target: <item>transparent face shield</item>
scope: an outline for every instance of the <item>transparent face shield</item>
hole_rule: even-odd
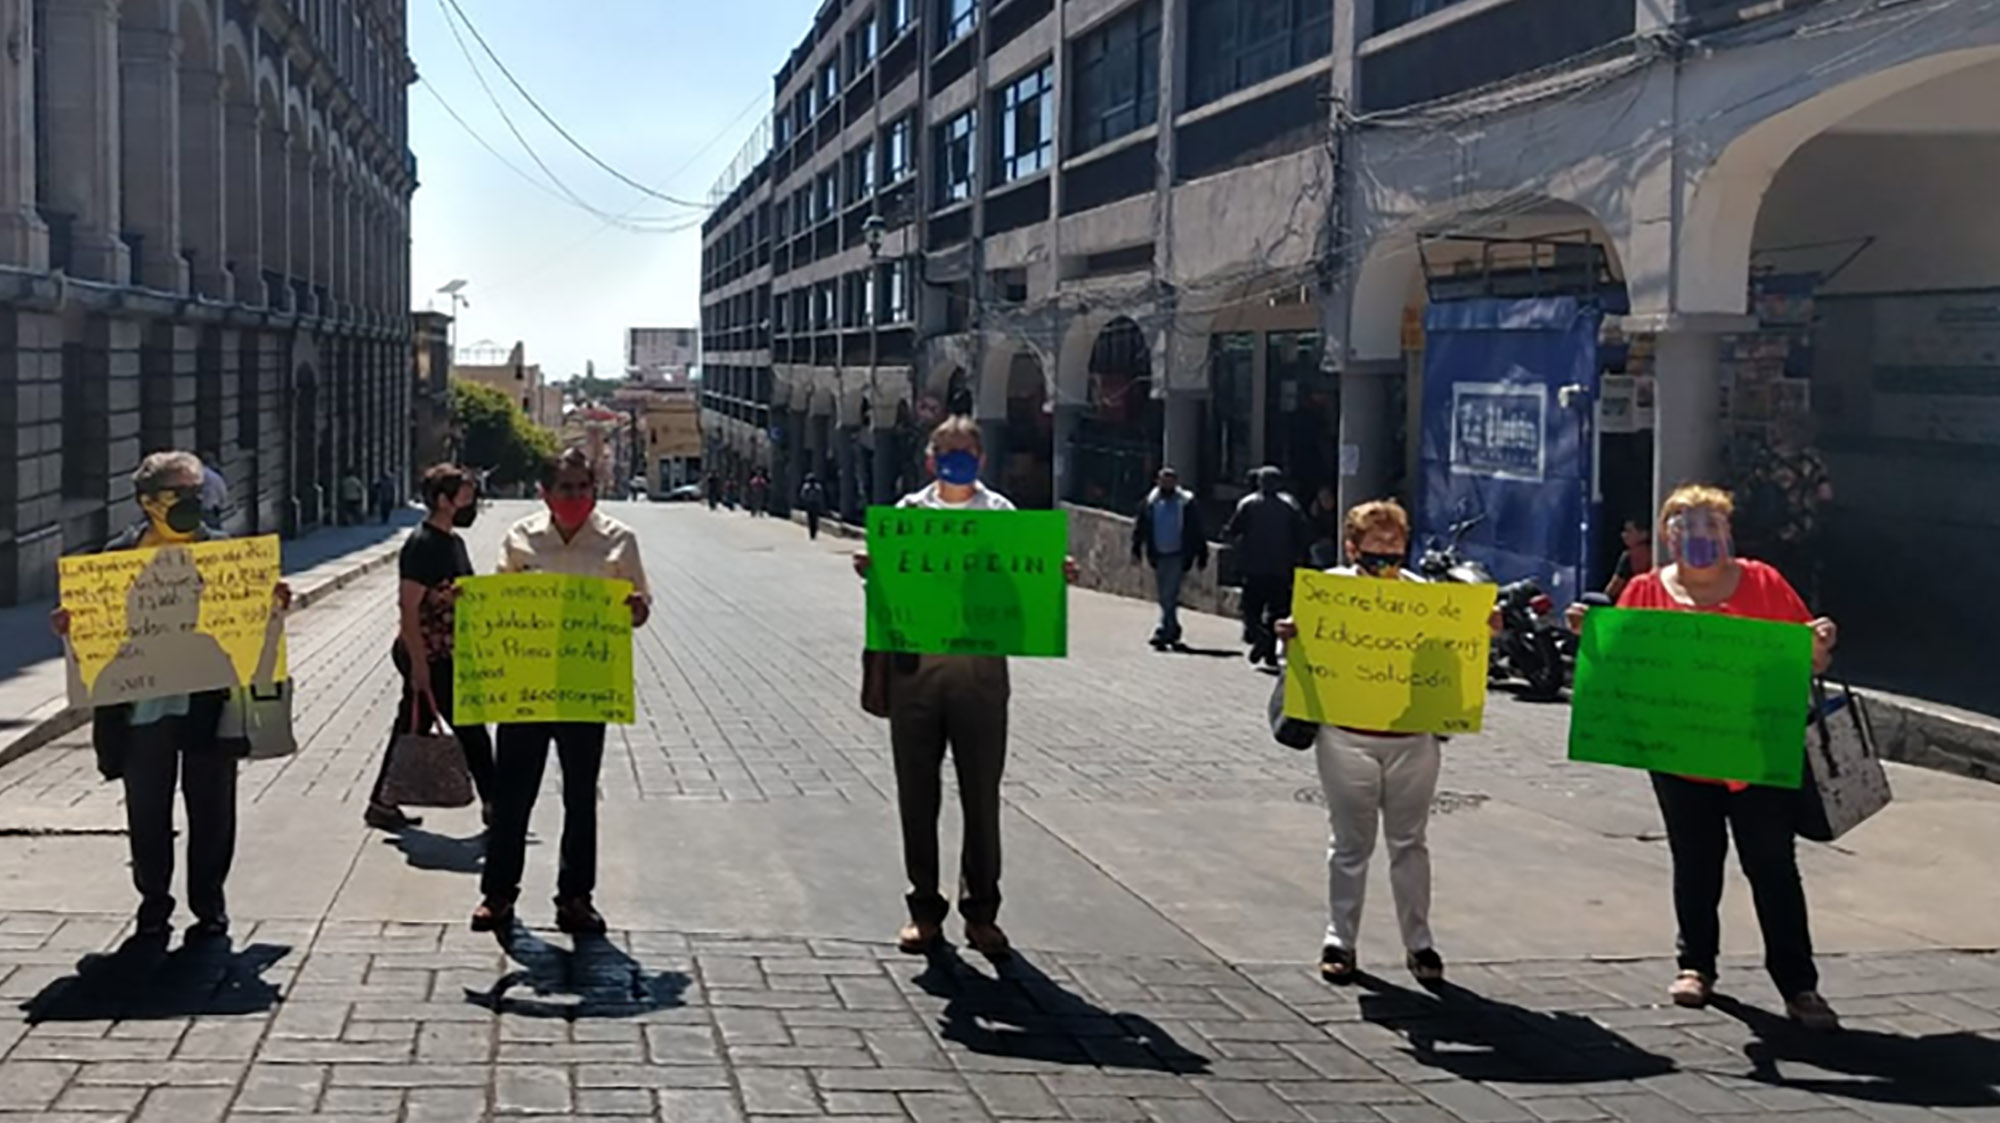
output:
[[[1728,518],[1721,511],[1708,507],[1696,507],[1682,512],[1669,519],[1666,526],[1669,553],[1675,563],[1686,568],[1707,569],[1720,565],[1733,557],[1733,542]]]

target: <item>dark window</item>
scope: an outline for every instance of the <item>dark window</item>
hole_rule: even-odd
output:
[[[1193,0],[1189,16],[1189,106],[1201,105],[1328,55],[1331,47],[1331,6],[1321,0]]]
[[[1159,78],[1158,51],[1160,28],[1158,0],[1146,0],[1075,41],[1071,51],[1076,77],[1072,95],[1072,122],[1076,137],[1075,151],[1086,151],[1150,125],[1157,119]]]
[[[905,116],[889,124],[883,131],[883,169],[882,180],[885,185],[897,183],[912,171],[911,139],[912,131],[912,118]]]
[[[813,200],[810,188],[801,188],[792,196],[793,226],[801,235],[810,228],[813,222]]]
[[[1046,64],[1005,87],[995,98],[998,123],[995,178],[996,183],[1008,183],[1048,167],[1052,156],[1053,118],[1052,66]]]
[[[913,0],[887,0],[884,5],[883,42],[884,47],[894,42],[910,24],[913,16]]]
[[[835,324],[835,298],[836,290],[833,281],[820,282],[813,290],[814,300],[814,328],[820,330],[830,329]]]
[[[899,262],[881,266],[879,270],[885,295],[882,322],[891,324],[908,322],[910,318],[907,265]]]
[[[1433,13],[1460,4],[1466,0],[1375,0],[1373,30],[1377,35]]]
[[[777,147],[782,147],[790,142],[793,134],[793,127],[792,114],[781,108],[775,115],[774,122],[776,137],[775,143]]]
[[[1365,111],[1390,110],[1449,97],[1590,54],[1602,58],[1631,53],[1636,8],[1617,4],[1576,4],[1571,0],[1517,0],[1477,10],[1439,29],[1367,54],[1360,61],[1358,101]]]
[[[862,19],[849,34],[849,75],[858,75],[875,58],[877,50],[877,37],[875,19],[871,16]]]
[[[972,32],[978,25],[980,0],[936,0],[939,6],[940,20],[940,30],[939,47],[953,43]]]
[[[967,110],[936,129],[934,147],[936,155],[935,200],[939,206],[971,198],[975,190],[976,178],[975,148],[976,110]]]
[[[1258,339],[1254,332],[1214,334],[1210,338],[1211,385],[1213,392],[1213,450],[1214,478],[1234,483],[1245,479],[1252,468],[1251,427],[1255,409],[1253,371]]]
[[[872,142],[864,142],[846,155],[848,203],[860,202],[872,196],[875,188],[875,166],[874,147]]]
[[[831,108],[840,95],[840,65],[837,57],[828,62],[821,70],[819,76],[819,101],[822,109]]]
[[[791,228],[791,209],[783,204],[775,208],[775,237],[781,240],[789,236]]]
[[[818,200],[816,209],[820,219],[824,221],[835,216],[839,208],[839,186],[837,173],[831,170],[821,174],[817,180]]]

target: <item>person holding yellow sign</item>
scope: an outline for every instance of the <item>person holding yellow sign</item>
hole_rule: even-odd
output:
[[[1442,979],[1445,969],[1430,927],[1432,874],[1426,827],[1441,768],[1440,736],[1436,733],[1390,731],[1412,727],[1400,720],[1367,729],[1321,723],[1315,742],[1316,758],[1329,818],[1329,917],[1320,960],[1321,977],[1338,985],[1353,982],[1358,972],[1357,946],[1369,866],[1379,832],[1386,835],[1391,864],[1390,879],[1409,971],[1422,982]],[[1332,576],[1421,583],[1423,578],[1405,568],[1411,529],[1407,513],[1394,500],[1379,500],[1352,508],[1343,522],[1343,545],[1348,565],[1328,571]],[[1474,622],[1473,638],[1459,642],[1446,636],[1425,647],[1400,676],[1391,669],[1368,672],[1375,677],[1395,676],[1405,701],[1414,703],[1420,677],[1462,697],[1467,674],[1477,676],[1476,688],[1483,696],[1485,651]],[[1387,651],[1392,635],[1362,634],[1359,623],[1320,621],[1316,625],[1332,634],[1307,638]],[[1274,624],[1275,635],[1295,647],[1301,638],[1297,617],[1287,617]],[[1422,666],[1432,651],[1455,652],[1453,645],[1478,649],[1449,660],[1451,668]],[[1308,675],[1318,663],[1299,652],[1288,652],[1289,674]],[[1500,619],[1488,588],[1480,597],[1489,631],[1497,632]],[[1399,604],[1376,597],[1358,608],[1369,611],[1396,611]],[[1476,721],[1447,727],[1477,729]],[[1359,693],[1359,685],[1332,688]]]
[[[561,841],[556,917],[559,930],[574,935],[602,935],[607,925],[593,904],[597,857],[597,792],[605,740],[605,725],[600,722],[506,722],[498,726],[493,796],[494,809],[482,879],[482,901],[470,920],[474,931],[504,931],[511,927],[525,863],[529,821],[543,780],[550,744],[555,744],[563,779],[564,824]],[[636,535],[629,527],[596,509],[596,474],[586,452],[572,448],[544,464],[540,489],[547,508],[517,522],[504,538],[496,574],[540,573],[621,580],[632,586],[629,604],[634,628],[643,627],[650,615],[651,597]]]
[[[203,524],[204,465],[191,453],[170,450],[145,456],[131,480],[144,519],[107,543],[104,553],[149,549],[161,552],[132,582],[130,611],[145,611],[150,629],[167,634],[148,637],[154,654],[140,657],[138,642],[127,636],[119,655],[134,664],[174,663],[175,682],[209,681],[214,687],[158,696],[135,684],[152,673],[135,670],[117,685],[130,688],[126,701],[93,706],[93,738],[103,776],[124,783],[132,878],[140,897],[134,940],[163,949],[169,937],[176,903],[171,891],[175,864],[173,796],[178,782],[186,809],[188,858],[187,890],[196,921],[187,934],[190,940],[220,939],[228,933],[225,888],[236,842],[238,758],[248,747],[226,744],[220,735],[221,716],[241,675],[231,657],[200,625],[204,577],[182,547],[222,538]],[[282,624],[273,620],[260,675],[274,666]],[[56,634],[73,641],[71,609],[58,608],[50,621]],[[279,580],[272,589],[274,615],[290,607],[290,588]],[[134,627],[129,614],[119,631]],[[99,687],[112,671],[99,671]],[[101,700],[113,691],[94,691]],[[72,653],[72,675],[79,671]]]

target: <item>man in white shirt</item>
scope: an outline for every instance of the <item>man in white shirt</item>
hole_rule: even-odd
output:
[[[950,904],[941,893],[937,825],[941,804],[943,760],[949,747],[957,775],[964,830],[961,859],[959,907],[970,947],[996,960],[1012,954],[1007,936],[996,923],[1000,902],[1001,843],[1000,834],[1001,784],[1006,752],[1010,684],[1006,658],[990,656],[896,655],[890,680],[889,716],[908,889],[909,920],[899,934],[899,949],[918,955],[937,945]],[[931,437],[928,455],[935,481],[898,502],[899,507],[1012,511],[1013,503],[978,480],[984,454],[979,426],[969,417],[955,416],[940,424]],[[870,556],[865,551],[855,554],[855,569],[866,579]],[[1075,563],[1065,561],[1066,576],[1075,580]]]
[[[497,726],[494,815],[482,877],[482,903],[471,918],[475,932],[510,928],[525,862],[528,824],[540,790],[550,744],[554,742],[563,776],[564,817],[556,917],[559,930],[580,935],[601,935],[607,926],[592,903],[597,859],[596,799],[606,734],[603,723],[557,722],[504,724]],[[507,532],[496,573],[547,573],[623,580],[632,584],[631,607],[635,629],[649,619],[651,598],[635,532],[597,509],[595,474],[587,454],[573,448],[546,464],[540,485],[546,509],[522,519]]]

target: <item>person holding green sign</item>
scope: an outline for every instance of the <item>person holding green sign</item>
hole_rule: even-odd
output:
[[[940,869],[937,824],[941,808],[943,760],[949,749],[956,770],[963,822],[959,900],[968,945],[996,961],[1012,955],[1009,940],[996,921],[1001,901],[1000,792],[1006,754],[1010,685],[1007,660],[1002,656],[894,655],[889,682],[889,718],[908,891],[906,899],[910,920],[899,932],[898,947],[907,954],[925,954],[939,943],[950,904],[939,891]],[[1013,503],[979,481],[984,454],[980,428],[970,417],[954,416],[937,426],[930,439],[927,458],[934,482],[900,500],[898,507],[984,511],[1013,511]],[[872,559],[865,549],[854,554],[855,571],[866,580]],[[1076,563],[1065,558],[1065,577],[1074,582]]]
[[[602,722],[535,722],[498,725],[493,816],[481,885],[483,900],[470,921],[474,931],[504,931],[511,926],[525,864],[529,821],[541,786],[551,742],[555,745],[563,778],[564,821],[555,914],[559,930],[575,935],[602,935],[607,925],[592,903],[597,863],[597,795],[606,731]],[[547,509],[516,522],[504,538],[496,574],[541,573],[620,580],[631,584],[630,608],[634,628],[643,627],[649,618],[651,599],[637,536],[629,527],[596,509],[596,474],[586,452],[573,448],[544,464],[540,487]]]
[[[1765,947],[1766,967],[1792,1019],[1808,1029],[1837,1029],[1838,1017],[1819,993],[1806,900],[1796,859],[1796,791],[1783,788],[1654,773],[1651,778],[1666,828],[1673,865],[1679,972],[1668,991],[1675,1005],[1697,1009],[1710,1003],[1716,982],[1720,940],[1719,912],[1730,835],[1734,835],[1740,862],[1750,884]],[[1618,608],[1703,612],[1811,626],[1815,673],[1827,670],[1838,635],[1832,620],[1813,617],[1791,584],[1772,565],[1734,555],[1731,525],[1734,498],[1723,489],[1699,485],[1679,487],[1664,503],[1658,525],[1670,565],[1636,576],[1619,597]],[[1803,757],[1808,700],[1800,698],[1799,752]],[[1572,627],[1581,625],[1581,605],[1571,608]]]

